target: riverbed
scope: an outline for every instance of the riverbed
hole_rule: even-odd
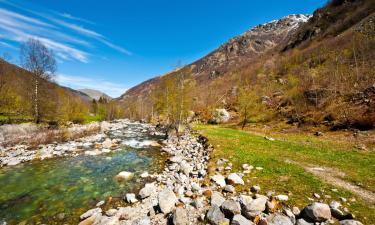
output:
[[[125,205],[123,198],[127,192],[134,192],[143,186],[145,182],[152,178],[141,178],[140,175],[144,172],[151,174],[160,172],[164,167],[165,158],[160,152],[160,147],[154,144],[162,141],[162,137],[151,133],[148,126],[136,123],[129,123],[124,128],[106,132],[106,138],[117,139],[121,140],[120,144],[113,150],[105,154],[95,155],[81,154],[75,157],[63,157],[48,159],[42,161],[38,160],[0,169],[0,223],[16,224],[20,223],[27,224],[74,224],[78,222],[79,215],[96,205],[99,201],[104,201],[104,207],[109,207]],[[129,181],[119,181],[115,176],[122,171],[134,172],[134,177]]]

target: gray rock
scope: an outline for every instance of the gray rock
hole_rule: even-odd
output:
[[[247,205],[252,201],[253,201],[253,198],[251,196],[245,195],[240,195],[238,198],[238,200],[241,206],[245,207]]]
[[[103,201],[98,202],[96,205],[96,207],[99,207],[105,204],[105,201],[101,200]]]
[[[303,211],[303,218],[308,219],[306,220],[311,220],[315,222],[323,222],[331,218],[331,212],[330,208],[327,204],[315,202],[305,207]]]
[[[175,205],[178,200],[174,192],[168,189],[165,189],[158,194],[158,198],[159,206],[161,210],[164,214],[168,214],[169,213],[174,209]]]
[[[125,197],[127,202],[130,203],[134,203],[139,201],[136,199],[136,195],[133,193],[127,193]]]
[[[239,214],[238,214],[234,216],[232,220],[231,225],[253,225],[255,224],[251,221],[247,219],[243,216]]]
[[[231,184],[237,184],[244,185],[244,181],[243,180],[239,175],[235,173],[231,173],[227,178],[228,182]]]
[[[251,192],[256,193],[260,191],[261,189],[259,185],[255,185],[251,187],[250,190]]]
[[[302,219],[298,219],[296,222],[296,225],[315,225],[312,223],[310,223],[301,218]]]
[[[224,187],[224,191],[231,193],[234,193],[235,192],[235,188],[231,185],[227,185]]]
[[[154,184],[153,183],[149,183],[145,185],[145,187],[140,190],[139,195],[141,199],[147,198],[148,197],[152,194],[156,192],[156,188]]]
[[[214,205],[208,210],[207,215],[207,220],[211,223],[209,224],[216,225],[229,225],[229,219],[225,218],[225,216],[221,211],[219,207],[215,205]]]
[[[83,220],[88,218],[94,215],[94,214],[101,213],[102,211],[102,209],[100,208],[93,208],[95,209],[91,209],[86,212],[80,216],[80,219]]]
[[[226,218],[232,219],[234,215],[240,214],[241,212],[241,208],[239,203],[233,200],[227,200],[222,203],[221,207],[220,207]]]
[[[269,225],[293,225],[292,221],[286,216],[281,214],[280,214],[276,213],[278,214],[274,214],[267,218],[268,224]]]
[[[362,223],[356,220],[342,220],[341,222],[340,220],[340,225],[363,225]]]
[[[213,192],[213,193],[211,197],[211,204],[212,206],[216,205],[216,206],[220,207],[225,200],[225,198],[223,197],[221,193],[217,192]]]
[[[223,188],[223,186],[224,188],[226,184],[225,179],[225,177],[220,174],[215,174],[217,175],[213,175],[211,178],[211,180],[213,180],[218,186]]]
[[[137,219],[132,222],[132,225],[150,225],[151,223],[151,222],[150,218],[146,216],[147,217],[139,218]]]
[[[189,224],[188,215],[186,210],[182,208],[177,208],[174,213],[173,218],[173,224],[176,225],[187,225]]]
[[[267,198],[263,197],[262,197],[255,199],[245,206],[243,212],[245,217],[246,217],[249,219],[251,219],[260,214],[266,209]]]
[[[117,212],[117,209],[110,209],[106,211],[106,215],[110,217],[115,216]]]

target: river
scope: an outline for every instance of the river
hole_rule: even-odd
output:
[[[34,161],[0,169],[0,223],[5,222],[9,224],[78,224],[80,214],[93,207],[100,201],[105,201],[104,209],[127,204],[122,200],[126,193],[137,191],[149,178],[140,178],[140,174],[146,171],[150,174],[160,172],[164,167],[164,158],[160,151],[160,147],[151,147],[148,143],[162,140],[161,136],[151,135],[143,124],[130,123],[126,128],[108,132],[107,137],[121,139],[122,143],[117,150],[109,153],[93,156],[82,154],[76,157],[68,157],[49,159],[41,161]],[[134,178],[129,181],[118,181],[115,177],[120,171],[127,171],[134,172]]]

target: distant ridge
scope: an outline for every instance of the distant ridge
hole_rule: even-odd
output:
[[[112,98],[106,94],[100,91],[92,89],[78,89],[77,91],[81,92],[85,94],[91,98],[92,99],[99,100],[101,96],[102,97],[108,100],[112,100]]]

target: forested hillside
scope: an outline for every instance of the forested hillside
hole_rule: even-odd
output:
[[[83,93],[72,89],[60,86],[55,83],[40,79],[39,94],[39,110],[42,121],[55,124],[70,121],[78,123],[88,122],[92,120],[101,120],[118,118],[121,114],[120,108],[113,102],[102,99],[99,101],[93,101],[90,97]],[[0,64],[0,124],[9,123],[29,122],[34,120],[34,111],[33,100],[35,88],[34,82],[35,75],[15,65],[9,63],[1,59]]]
[[[122,96],[120,100],[128,110],[128,116],[135,118],[149,118],[163,120],[167,119],[195,117],[208,122],[217,108],[224,108],[230,111],[233,120],[245,125],[249,122],[260,121],[265,122],[278,120],[299,125],[326,125],[332,129],[352,127],[362,129],[369,129],[375,127],[375,79],[374,68],[375,64],[374,5],[373,0],[336,0],[328,3],[323,8],[316,10],[311,18],[305,15],[292,15],[254,28],[223,45],[212,53],[192,64],[176,70],[168,74],[147,81],[131,89]]]

